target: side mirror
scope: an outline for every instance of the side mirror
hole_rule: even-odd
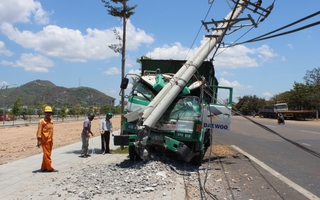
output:
[[[123,78],[121,82],[120,88],[122,89],[126,89],[128,85],[129,81],[129,79],[127,78]]]

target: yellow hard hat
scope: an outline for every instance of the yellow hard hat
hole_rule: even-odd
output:
[[[44,110],[45,113],[52,113],[52,108],[50,106],[46,106]]]

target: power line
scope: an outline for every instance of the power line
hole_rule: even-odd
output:
[[[320,11],[319,11],[300,19],[294,22],[282,27],[275,30],[262,35],[252,39],[239,43],[235,43],[229,46],[234,46],[247,43],[255,42],[281,36],[289,34],[306,29],[320,24],[320,21],[315,22],[298,28],[292,30],[277,34],[273,35],[270,34],[272,34],[284,29],[302,22],[306,20],[316,16],[320,14]],[[267,36],[270,35],[271,35],[272,36]]]

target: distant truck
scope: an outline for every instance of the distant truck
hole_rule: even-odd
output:
[[[11,121],[13,118],[13,116],[8,114],[2,115],[4,114],[0,114],[0,121]]]
[[[303,119],[307,118],[316,117],[318,120],[318,114],[317,110],[289,110],[288,107],[287,103],[277,103],[279,104],[274,104],[273,108],[271,108],[259,109],[258,114],[260,117],[267,118],[277,118],[277,114],[280,113],[282,113],[285,119]]]

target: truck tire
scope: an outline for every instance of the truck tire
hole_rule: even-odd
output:
[[[141,160],[141,158],[137,152],[136,151],[136,147],[134,146],[129,146],[129,157],[131,161],[134,161]]]
[[[202,153],[206,153],[206,150],[211,146],[211,142],[212,142],[210,130],[206,130],[204,138],[204,152]]]
[[[191,161],[192,164],[197,166],[201,166],[202,164],[203,159],[204,155],[204,151],[203,150],[199,152],[200,154],[193,157]]]
[[[135,161],[137,154],[135,150],[135,146],[129,146],[129,157],[131,161]]]

